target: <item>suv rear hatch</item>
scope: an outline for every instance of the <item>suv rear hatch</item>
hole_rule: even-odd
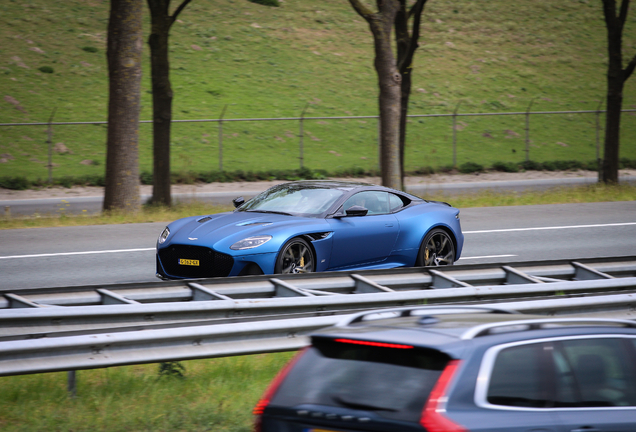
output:
[[[450,360],[449,356],[437,350],[402,344],[333,337],[315,336],[311,347],[301,353],[272,384],[271,388],[257,407],[257,430],[264,432],[322,432],[400,430],[422,431],[421,421],[425,406],[432,391]]]

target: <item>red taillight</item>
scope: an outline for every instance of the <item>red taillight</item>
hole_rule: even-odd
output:
[[[290,371],[294,365],[300,358],[303,355],[307,348],[305,348],[296,354],[278,373],[269,385],[262,396],[253,409],[253,414],[256,416],[254,420],[254,432],[260,432],[261,428],[262,414],[286,376]]]
[[[335,339],[335,342],[362,345],[378,347],[390,348],[403,349],[412,349],[415,347],[408,345],[398,344],[386,343],[367,341],[347,339]]]
[[[458,360],[453,360],[448,363],[437,382],[432,391],[422,413],[420,424],[429,432],[468,432],[466,429],[444,416],[446,400],[446,391],[460,363]]]

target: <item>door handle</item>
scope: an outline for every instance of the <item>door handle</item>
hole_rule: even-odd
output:
[[[601,432],[601,430],[599,429],[588,427],[581,427],[583,428],[574,429],[569,432]]]
[[[392,227],[395,225],[392,223],[385,223],[385,226],[388,227]]]

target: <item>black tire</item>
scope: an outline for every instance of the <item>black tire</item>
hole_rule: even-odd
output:
[[[287,242],[283,247],[278,255],[275,267],[275,273],[280,274],[305,273],[314,272],[316,267],[315,264],[315,258],[311,247],[308,242],[301,238],[294,238]]]
[[[421,245],[416,261],[416,266],[432,266],[453,265],[455,258],[455,248],[454,243],[449,234],[442,229],[437,228],[430,231],[426,236]]]

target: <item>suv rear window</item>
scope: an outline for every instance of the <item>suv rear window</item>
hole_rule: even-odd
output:
[[[332,340],[315,338],[313,345],[299,360],[280,387],[272,401],[272,405],[291,407],[306,404],[333,406],[365,411],[371,411],[385,418],[416,422],[420,419],[423,407],[432,389],[449,359],[447,355],[434,350],[416,348],[402,349],[393,347],[371,346],[339,342]]]

